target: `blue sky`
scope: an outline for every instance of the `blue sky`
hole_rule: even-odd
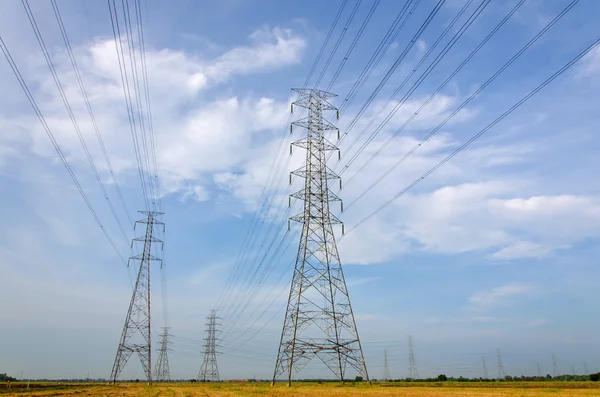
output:
[[[600,232],[600,193],[598,187],[600,52],[597,48],[439,170],[340,241],[340,252],[370,374],[376,379],[383,373],[383,351],[387,348],[392,376],[405,377],[408,371],[407,335],[413,335],[420,375],[482,376],[481,357],[486,357],[489,375],[496,375],[496,348],[501,350],[507,374],[536,374],[538,361],[544,373],[552,373],[552,353],[562,373],[600,368],[598,347],[592,343],[600,328],[597,257]],[[223,378],[271,377],[299,231],[293,227],[277,256],[258,268],[265,280],[243,293],[271,241],[276,241],[268,259],[285,233],[286,194],[298,189],[299,179],[287,190],[287,172],[303,165],[299,149],[287,164],[288,132],[290,88],[302,86],[341,2],[306,1],[287,5],[276,1],[163,2],[148,0],[144,4],[147,56],[158,163],[167,230],[164,271],[153,268],[153,324],[155,339],[166,322],[172,329],[171,373],[174,378],[194,378],[199,371],[205,316],[218,305],[224,329],[219,368]],[[0,227],[0,301],[4,303],[0,331],[0,372],[33,377],[108,377],[130,297],[132,274],[111,249],[62,166],[4,58],[0,63],[0,174],[2,223]],[[338,194],[349,204],[485,82],[493,73],[571,2],[527,0],[512,17],[393,141],[358,174],[358,170],[441,84],[517,2],[493,0],[342,177],[347,183]],[[582,0],[414,154],[340,216],[348,230],[471,137],[598,38],[599,2]],[[107,6],[105,2],[58,1],[109,156],[130,213],[117,208],[129,240],[134,235],[127,218],[140,219],[135,212],[143,207]],[[123,256],[131,255],[127,240],[122,237],[93,176],[20,2],[8,1],[1,4],[0,33],[88,196]],[[447,0],[371,105],[340,144],[343,160],[330,166],[339,172],[396,102],[392,102],[356,144],[352,143],[464,5],[464,0]],[[30,3],[81,129],[112,200],[118,204],[116,192],[87,114],[49,2]],[[339,106],[404,3],[382,0],[331,91],[340,95],[331,102]],[[437,2],[422,0],[337,126],[344,131]],[[237,283],[227,283],[275,159],[281,166],[268,193],[274,197],[273,208],[261,218],[255,245],[240,258]],[[363,1],[319,87],[326,87],[373,2]],[[408,81],[397,102],[480,2],[474,1],[440,44]],[[327,57],[355,3],[350,0],[325,52]],[[141,377],[141,367],[134,356],[122,376]],[[317,366],[306,368],[305,376],[317,373]],[[296,202],[288,214],[301,210]]]

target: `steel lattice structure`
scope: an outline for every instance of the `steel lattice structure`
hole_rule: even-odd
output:
[[[383,380],[385,381],[389,381],[391,378],[388,362],[387,349],[384,349],[384,363]]]
[[[216,334],[218,325],[217,320],[219,319],[216,315],[216,310],[212,309],[208,318],[207,316],[206,331],[207,335],[205,339],[204,349],[204,357],[198,377],[198,381],[205,382],[216,382],[220,381],[217,360],[217,339]]]
[[[340,178],[325,164],[328,151],[340,151],[337,147],[327,140],[323,134],[327,131],[337,131],[339,140],[339,130],[323,118],[323,111],[338,111],[327,99],[336,96],[324,91],[313,89],[294,89],[301,96],[292,105],[308,108],[308,117],[291,123],[307,130],[306,136],[291,145],[306,149],[305,165],[291,174],[305,179],[304,188],[290,196],[304,201],[304,212],[289,219],[302,223],[302,230],[273,379],[273,384],[281,375],[286,374],[288,385],[291,384],[293,370],[299,372],[312,358],[317,357],[343,382],[347,367],[354,369],[358,375],[368,380],[368,375],[337,247],[332,225],[342,222],[330,212],[330,202],[342,200],[328,189],[330,182]]]
[[[411,335],[408,336],[409,354],[409,373],[408,377],[411,379],[417,379],[419,378],[419,374],[415,358],[413,340]]]
[[[156,367],[155,368],[154,380],[161,382],[171,382],[170,371],[168,357],[168,351],[170,351],[169,344],[169,331],[170,327],[162,327],[163,331],[161,335],[161,346],[159,350],[159,354]]]
[[[150,302],[150,263],[162,260],[152,254],[152,243],[158,243],[162,245],[162,241],[154,237],[154,225],[162,225],[164,230],[164,223],[155,218],[164,213],[152,211],[138,211],[148,217],[143,220],[136,221],[134,227],[138,224],[146,224],[145,236],[132,239],[132,248],[135,242],[144,244],[142,254],[130,257],[128,266],[133,261],[140,261],[139,269],[128,311],[119,344],[110,378],[111,383],[115,383],[133,352],[138,354],[145,374],[147,378],[148,384],[152,384],[151,343]],[[138,338],[133,338],[139,333]]]

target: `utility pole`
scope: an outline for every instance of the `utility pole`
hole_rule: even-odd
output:
[[[168,351],[170,351],[169,344],[169,331],[170,327],[163,327],[162,329],[163,331],[161,335],[161,346],[159,350],[159,354],[155,371],[154,379],[157,381],[166,382],[171,382],[170,371],[168,357]]]
[[[554,354],[552,354],[553,370],[553,376],[556,377],[560,376],[557,363],[556,358]]]
[[[152,243],[158,243],[162,245],[162,241],[154,237],[154,225],[162,225],[164,230],[164,223],[155,218],[164,213],[152,211],[138,211],[148,217],[143,220],[136,221],[134,227],[138,224],[146,224],[146,229],[144,237],[133,238],[132,247],[136,243],[143,243],[143,249],[142,254],[130,257],[128,265],[133,261],[140,261],[139,269],[122,333],[110,378],[111,383],[115,383],[131,355],[136,352],[139,357],[149,385],[152,385],[151,355],[150,288],[150,265],[153,260],[161,263],[161,259],[152,255]],[[136,340],[137,330],[140,334]]]
[[[488,375],[486,363],[485,357],[482,357],[483,371],[483,375],[484,379],[488,379]]]
[[[217,340],[216,336],[217,328],[217,320],[219,319],[216,315],[216,310],[212,309],[208,318],[207,316],[206,331],[207,335],[205,339],[204,349],[204,356],[199,375],[198,376],[198,381],[205,382],[218,382],[220,381],[216,355],[217,355]]]
[[[387,349],[384,349],[384,367],[383,380],[385,381],[389,381],[391,377],[390,374],[389,370],[387,353]]]
[[[412,379],[417,379],[419,378],[419,374],[416,363],[414,351],[414,347],[413,342],[412,335],[408,335],[409,355],[409,378]]]
[[[342,235],[344,231],[342,222],[330,212],[330,202],[342,200],[328,189],[332,180],[341,180],[326,164],[327,151],[340,151],[323,136],[326,131],[336,131],[339,139],[339,129],[324,119],[323,111],[338,111],[327,101],[336,95],[316,89],[294,89],[299,95],[299,99],[292,104],[292,112],[294,105],[308,109],[308,116],[291,124],[308,130],[306,136],[291,145],[306,149],[305,165],[290,174],[290,182],[293,175],[304,178],[304,188],[289,197],[304,201],[304,212],[289,219],[302,223],[302,229],[274,373],[272,384],[282,375],[286,374],[288,387],[291,383],[293,370],[298,370],[316,355],[343,384],[348,366],[365,380],[369,380],[368,374],[337,247],[332,224],[342,224]]]
[[[498,373],[498,379],[504,379],[506,375],[505,372],[502,362],[501,353],[500,354],[500,349],[497,349],[497,353]]]

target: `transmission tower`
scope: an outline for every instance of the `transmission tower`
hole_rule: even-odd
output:
[[[388,349],[384,349],[384,367],[383,380],[386,381],[390,380],[391,376],[390,375],[388,363],[387,350]]]
[[[170,351],[169,344],[170,343],[168,339],[170,335],[169,332],[170,327],[162,327],[163,331],[161,335],[161,346],[159,350],[159,354],[155,371],[154,378],[156,381],[167,382],[171,381],[170,375],[170,371],[168,359],[168,351]]]
[[[584,361],[583,362],[584,375],[588,375],[589,373],[587,365],[587,363],[588,362]]]
[[[323,136],[326,131],[337,131],[339,139],[339,130],[323,118],[323,111],[338,110],[326,100],[336,95],[316,89],[294,89],[301,97],[291,105],[308,108],[308,117],[291,123],[307,130],[306,136],[291,145],[306,149],[305,165],[290,174],[305,178],[304,188],[290,196],[304,201],[304,212],[289,219],[302,223],[302,230],[279,347],[272,384],[282,375],[286,374],[288,385],[291,384],[293,370],[298,373],[312,358],[317,357],[343,382],[348,365],[365,379],[369,379],[338,251],[332,225],[342,222],[330,212],[330,202],[342,200],[328,189],[330,182],[340,178],[326,166],[326,153],[340,150]]]
[[[488,375],[486,363],[485,357],[482,357],[483,371],[483,373],[484,379],[488,379]]]
[[[554,354],[552,354],[553,370],[553,376],[556,377],[560,376],[557,363],[556,358]]]
[[[542,377],[542,375],[540,365],[538,361],[537,365],[537,369],[538,377]]]
[[[498,379],[504,379],[506,375],[504,369],[501,356],[500,349],[497,349],[497,354],[498,372]]]
[[[419,374],[416,363],[414,352],[414,347],[413,342],[412,335],[408,335],[409,355],[409,378],[412,379],[417,379],[419,378]]]
[[[198,381],[205,382],[220,382],[217,360],[217,340],[216,336],[217,328],[217,320],[219,319],[216,315],[216,310],[212,309],[208,318],[207,316],[206,331],[207,335],[205,339],[204,349],[204,357],[198,377]]]
[[[149,385],[152,384],[151,357],[150,302],[150,265],[152,261],[161,261],[161,259],[151,254],[153,242],[162,244],[162,241],[154,237],[154,225],[162,225],[164,230],[164,223],[155,218],[164,213],[152,211],[138,211],[148,217],[143,220],[136,221],[134,227],[138,224],[146,224],[145,236],[132,239],[132,248],[135,243],[143,243],[143,249],[142,254],[130,257],[128,265],[133,261],[140,261],[139,269],[117,352],[110,378],[111,382],[115,383],[131,355],[136,352],[139,357]],[[134,338],[138,332],[139,331],[138,337]]]

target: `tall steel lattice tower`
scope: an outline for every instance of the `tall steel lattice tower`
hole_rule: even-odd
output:
[[[151,358],[150,299],[150,264],[154,261],[162,261],[158,257],[151,255],[153,242],[162,244],[162,241],[154,237],[154,225],[162,225],[164,230],[164,223],[155,218],[164,213],[152,211],[138,211],[148,217],[143,220],[136,221],[134,228],[138,224],[146,224],[145,236],[132,239],[132,248],[135,243],[143,243],[143,253],[129,258],[129,264],[133,261],[139,261],[140,265],[132,296],[126,318],[113,367],[110,378],[111,383],[115,383],[131,355],[137,352],[147,378],[148,384],[152,384]]]
[[[387,349],[384,349],[384,365],[383,380],[386,381],[390,380],[391,377],[389,369],[387,353]]]
[[[504,369],[501,356],[500,349],[497,349],[497,355],[498,375],[498,379],[504,379],[506,375]]]
[[[305,165],[290,174],[305,178],[304,188],[290,196],[304,201],[304,212],[289,219],[302,223],[302,230],[273,378],[273,384],[284,373],[290,386],[293,371],[299,372],[312,358],[317,357],[343,382],[348,366],[365,379],[369,379],[337,247],[332,225],[342,222],[330,212],[330,202],[342,200],[329,190],[329,182],[340,178],[326,166],[326,152],[340,150],[323,136],[326,131],[337,131],[339,139],[339,130],[323,118],[323,111],[338,111],[328,101],[334,94],[314,89],[295,89],[300,98],[291,105],[308,108],[308,117],[291,123],[307,130],[306,136],[291,145],[306,149]]]
[[[216,382],[220,381],[217,360],[217,340],[216,336],[217,330],[217,320],[219,319],[216,315],[216,310],[212,309],[208,318],[207,316],[206,331],[207,335],[205,339],[204,349],[204,357],[198,377],[198,381],[205,382]]]
[[[552,354],[553,370],[553,376],[556,377],[560,376],[560,374],[557,363],[556,358],[554,354]]]
[[[170,327],[163,327],[162,329],[163,331],[161,335],[161,344],[158,357],[157,364],[155,368],[154,380],[161,382],[171,382],[170,371],[168,357],[168,351],[170,351],[169,344],[169,335],[170,337],[169,331]]]
[[[488,374],[487,369],[485,357],[482,357],[483,371],[483,375],[484,379],[486,379],[488,378]]]
[[[412,379],[417,379],[419,378],[419,374],[416,363],[414,351],[414,347],[413,340],[411,335],[408,336],[409,352],[409,378]]]

